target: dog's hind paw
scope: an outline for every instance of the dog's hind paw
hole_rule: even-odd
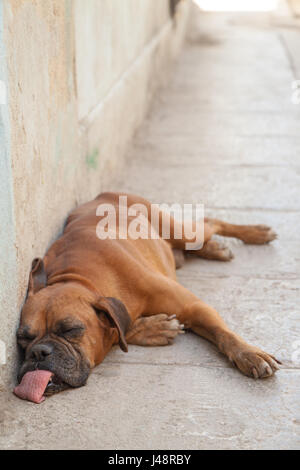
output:
[[[264,225],[248,225],[250,226],[245,226],[244,233],[239,237],[244,243],[249,244],[265,244],[270,242],[276,239],[277,235],[273,229],[268,226]]]
[[[202,249],[196,251],[195,254],[199,257],[206,259],[213,260],[222,261],[226,262],[227,261],[231,261],[234,257],[233,253],[232,252],[226,245],[215,240],[209,240],[203,245]]]

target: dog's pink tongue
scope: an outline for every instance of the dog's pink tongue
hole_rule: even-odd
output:
[[[14,390],[15,395],[22,399],[31,401],[38,404],[45,400],[44,393],[48,383],[54,373],[44,370],[34,370],[36,371],[27,372],[23,377],[21,382]]]

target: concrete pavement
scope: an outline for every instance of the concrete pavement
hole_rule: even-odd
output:
[[[297,61],[294,57],[295,41],[300,42],[300,24],[284,3],[280,12],[259,14],[218,14],[204,13],[195,8],[187,43],[167,88],[161,91],[148,118],[140,130],[128,152],[128,165],[111,188],[140,194],[157,203],[204,203],[208,215],[239,223],[267,223],[278,232],[279,238],[269,246],[246,246],[235,240],[226,240],[236,257],[229,263],[190,259],[178,273],[180,282],[218,310],[232,328],[249,341],[276,355],[283,363],[282,369],[273,378],[258,381],[242,376],[211,344],[192,334],[180,335],[172,346],[157,348],[131,347],[127,356],[116,348],[92,374],[86,387],[49,398],[39,406],[19,400],[11,394],[2,394],[3,405],[0,409],[0,448],[39,449],[289,449],[300,447],[300,334],[299,328],[300,254],[299,232],[300,228],[300,106],[291,103],[291,82],[297,78]]]

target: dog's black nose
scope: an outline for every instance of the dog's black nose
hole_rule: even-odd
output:
[[[52,346],[45,344],[37,344],[32,347],[30,354],[31,358],[37,361],[42,361],[48,356],[52,353],[53,349]]]

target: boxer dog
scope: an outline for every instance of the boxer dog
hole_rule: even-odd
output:
[[[227,237],[236,237],[245,243],[262,244],[272,241],[277,236],[269,227],[262,225],[234,225],[213,219],[205,219],[200,228],[199,222],[194,222],[194,228],[203,230],[203,244],[192,251],[186,249],[188,240],[183,236],[179,239],[174,235],[180,223],[157,207],[158,224],[156,238],[121,238],[123,237],[100,239],[97,235],[97,226],[104,217],[97,215],[97,207],[113,207],[117,216],[120,212],[120,196],[126,197],[129,206],[136,205],[146,207],[150,215],[152,204],[141,197],[115,193],[102,193],[94,200],[77,208],[69,215],[62,235],[50,248],[43,259],[34,259],[30,273],[27,298],[22,310],[20,326],[17,332],[17,340],[24,352],[24,360],[17,379],[20,383],[15,390],[16,395],[37,403],[43,401],[44,397],[71,387],[80,387],[85,384],[92,368],[99,364],[116,343],[127,353],[129,343],[147,346],[158,346],[170,344],[177,335],[187,328],[210,341],[244,374],[257,379],[272,376],[280,363],[275,357],[247,343],[229,328],[216,311],[176,281],[176,268],[180,267],[187,253],[202,258],[224,261],[229,261],[233,257],[229,249],[210,237],[215,234]],[[166,240],[162,235],[163,217],[170,222],[170,236]],[[151,216],[145,219],[145,230],[151,229]],[[117,229],[121,229],[116,216]]]

